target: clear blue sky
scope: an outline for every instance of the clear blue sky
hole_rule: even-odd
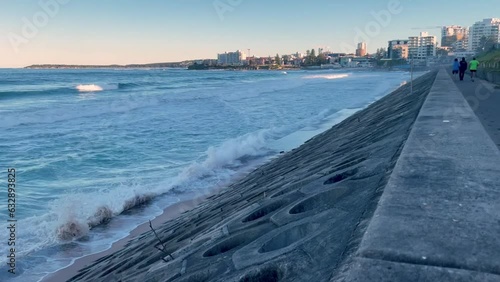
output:
[[[50,63],[79,64],[120,64],[176,61],[201,58],[216,58],[217,52],[251,49],[251,55],[263,56],[299,52],[312,48],[327,47],[333,51],[344,51],[362,38],[357,31],[372,27],[372,33],[367,35],[368,50],[373,53],[379,47],[386,47],[388,40],[416,35],[420,30],[414,28],[455,24],[469,26],[483,18],[500,17],[500,0],[459,0],[451,1],[429,0],[353,0],[349,1],[331,0],[115,0],[0,0],[0,67],[20,67],[32,64]],[[379,21],[372,14],[386,9],[391,1],[400,2],[399,13],[392,14],[388,23]],[[38,3],[58,3],[54,13],[47,13]],[[440,30],[425,28],[429,33],[440,37]],[[380,30],[373,27],[373,23],[379,24]],[[32,23],[36,30],[28,28]]]

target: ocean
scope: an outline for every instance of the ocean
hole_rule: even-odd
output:
[[[408,72],[384,72],[360,70],[290,71],[190,71],[182,69],[50,70],[0,69],[0,189],[0,219],[4,231],[0,233],[0,281],[38,281],[46,275],[70,264],[77,258],[109,248],[112,243],[124,237],[135,227],[161,214],[164,208],[177,202],[186,195],[201,195],[214,188],[226,185],[236,176],[250,170],[275,157],[300,145],[305,141],[386,95],[411,79]],[[15,237],[16,277],[7,272],[10,253],[8,219],[16,219]],[[9,168],[16,169],[15,211],[13,218],[7,209]]]

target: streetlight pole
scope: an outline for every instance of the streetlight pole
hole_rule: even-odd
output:
[[[410,93],[412,96],[413,92],[413,65],[414,67],[413,59],[411,59],[411,66],[410,70],[411,74],[411,78],[410,89],[411,89]]]

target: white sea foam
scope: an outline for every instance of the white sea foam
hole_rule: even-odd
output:
[[[232,174],[229,169],[240,168],[246,165],[245,161],[249,159],[258,158],[262,158],[281,151],[276,149],[273,143],[277,140],[292,133],[308,127],[316,128],[337,111],[330,109],[326,109],[317,114],[299,123],[281,127],[275,127],[261,130],[227,140],[218,146],[213,146],[209,147],[205,154],[206,156],[205,160],[201,162],[194,162],[183,170],[177,178],[177,184],[196,179],[200,179],[211,176],[215,176],[220,180],[229,180]]]
[[[266,146],[273,130],[262,130],[256,132],[228,140],[217,146],[210,146],[206,152],[206,159],[201,162],[194,162],[183,170],[178,177],[177,182],[180,183],[194,179],[198,179],[219,173],[218,178],[228,179],[228,174],[227,167],[238,167],[244,165],[240,160],[244,157],[257,157],[266,155],[268,152]]]
[[[216,146],[209,147],[205,153],[204,161],[195,161],[186,167],[176,176],[156,185],[147,187],[136,184],[123,185],[110,189],[101,190],[94,193],[74,193],[65,195],[50,204],[51,209],[49,213],[27,219],[26,226],[33,226],[28,232],[35,232],[44,238],[43,242],[27,243],[26,250],[32,251],[65,241],[77,239],[87,236],[91,230],[130,209],[143,204],[174,189],[178,192],[195,191],[200,188],[200,193],[204,192],[208,187],[228,183],[237,171],[248,166],[250,162],[254,165],[261,163],[266,157],[271,155],[270,145],[276,140],[285,136],[301,128],[309,126],[316,126],[327,117],[332,114],[331,110],[326,110],[300,124],[278,128],[265,129],[227,140]]]
[[[322,74],[318,75],[311,75],[303,77],[306,79],[325,79],[330,80],[346,78],[350,76],[350,74]]]
[[[101,87],[101,86],[93,84],[83,85],[82,84],[77,86],[76,85],[76,89],[81,92],[96,92],[105,90]]]
[[[120,84],[116,84],[111,83],[107,84],[103,84],[101,85],[93,84],[81,84],[75,87],[79,92],[98,92],[108,90],[113,90],[118,89],[120,88]]]
[[[256,157],[265,155],[268,151],[266,145],[269,139],[273,137],[272,130],[263,130],[225,141],[221,145],[207,148],[205,160],[200,162],[195,161],[184,169],[175,177],[166,180],[153,186],[141,186],[137,184],[129,184],[100,190],[93,193],[75,193],[67,194],[50,203],[51,210],[45,214],[29,218],[23,221],[24,226],[31,226],[25,232],[38,234],[37,238],[45,238],[40,241],[24,242],[24,254],[65,241],[69,241],[87,236],[91,230],[128,210],[148,202],[155,198],[168,192],[174,188],[179,192],[200,189],[204,190],[211,186],[223,183],[227,183],[240,167],[245,167],[245,162],[241,159],[247,156]]]

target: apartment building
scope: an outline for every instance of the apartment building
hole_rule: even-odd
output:
[[[410,59],[419,60],[427,60],[428,58],[435,57],[436,55],[437,40],[436,36],[429,35],[427,32],[421,32],[419,36],[413,36],[409,37],[408,43],[408,47],[409,51],[408,56]]]
[[[387,57],[390,59],[408,59],[409,51],[409,47],[408,45],[409,41],[408,39],[402,40],[398,39],[396,40],[392,40],[388,42],[388,48]]]
[[[493,42],[489,42],[493,44],[500,42],[500,18],[488,18],[481,21],[476,22],[470,29],[469,34],[469,38],[468,51],[480,51],[486,45],[483,38]]]
[[[218,58],[217,60],[219,65],[231,65],[236,66],[243,65],[246,61],[246,54],[244,53],[239,50],[235,51],[237,52],[226,52],[222,54],[218,54]]]

